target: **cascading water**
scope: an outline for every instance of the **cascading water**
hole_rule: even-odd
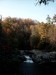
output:
[[[33,61],[29,56],[25,55],[26,61],[23,62],[29,63],[33,63]]]

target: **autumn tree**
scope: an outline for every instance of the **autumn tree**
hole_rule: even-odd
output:
[[[37,25],[33,25],[35,26],[31,26],[31,33],[30,42],[32,49],[37,49],[38,48],[38,44],[40,40],[40,36],[37,28]]]

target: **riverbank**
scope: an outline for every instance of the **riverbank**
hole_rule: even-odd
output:
[[[4,62],[2,61],[6,62],[10,62],[10,63],[12,62],[16,62],[20,63],[25,61],[26,59],[25,55],[28,55],[32,60],[34,62],[38,64],[40,64],[48,62],[56,62],[56,51],[46,52],[48,51],[44,52],[46,51],[34,50],[20,50],[18,51],[13,51],[12,53],[8,54],[9,53],[0,54],[0,62]]]
[[[46,51],[33,50],[32,49],[32,53],[31,57],[33,61],[40,64],[50,62],[56,62],[56,51],[46,52],[48,51],[44,52]]]

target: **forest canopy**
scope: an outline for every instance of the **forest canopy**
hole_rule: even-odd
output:
[[[27,18],[29,19],[24,19],[18,18],[20,19],[13,17],[15,18],[8,17],[4,19],[4,21],[3,19],[1,24],[0,27],[0,35],[1,37],[0,38],[1,42],[0,43],[1,47],[6,49],[9,48],[7,49],[12,48],[14,51],[14,49],[23,50],[29,50],[36,49],[47,50],[51,50],[56,49],[56,25],[52,23],[55,23],[52,21],[46,23],[42,22],[37,22],[39,21],[34,20]],[[56,20],[55,16],[56,16],[55,14],[53,17],[53,20]],[[48,15],[47,17],[49,17]]]

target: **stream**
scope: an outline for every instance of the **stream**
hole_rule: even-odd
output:
[[[56,65],[55,64],[51,64],[43,65],[45,64],[41,65],[37,65],[39,64],[33,62],[31,58],[29,56],[25,56],[27,60],[20,64],[19,69],[20,67],[19,72],[20,74],[23,75],[56,75]]]
[[[44,64],[41,65],[41,64],[34,63],[31,58],[27,55],[24,55],[26,59],[25,61],[20,63],[21,64],[17,64],[13,65],[15,64],[10,64],[6,66],[7,65],[2,66],[5,68],[1,68],[1,65],[0,67],[1,71],[0,69],[0,75],[5,75],[3,74],[8,75],[56,75],[56,63],[52,63]]]

